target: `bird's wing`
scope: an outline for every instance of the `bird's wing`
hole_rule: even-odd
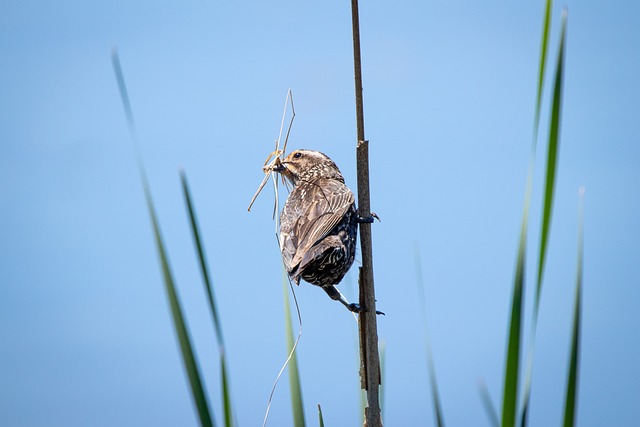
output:
[[[354,203],[355,198],[350,189],[342,182],[330,179],[322,179],[309,183],[301,183],[293,190],[285,204],[281,218],[280,246],[285,265],[290,273],[297,267],[306,252],[315,244],[326,236],[341,220]]]

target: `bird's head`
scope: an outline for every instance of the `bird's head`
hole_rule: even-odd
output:
[[[326,155],[318,151],[301,149],[292,152],[283,160],[272,169],[279,173],[289,180],[294,187],[300,181],[313,181],[320,178],[337,179],[344,183],[344,179],[335,163]]]

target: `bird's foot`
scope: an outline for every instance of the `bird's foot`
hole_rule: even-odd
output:
[[[323,288],[328,295],[329,295],[331,299],[339,301],[342,304],[350,311],[356,313],[361,313],[365,310],[357,303],[349,303],[342,295],[335,286],[328,286]],[[383,312],[376,310],[376,314],[381,315],[386,315]]]
[[[374,222],[374,218],[378,220],[379,221],[381,221],[377,214],[373,212],[372,211],[368,217],[364,217],[359,215],[356,215],[356,222],[359,223],[372,223]]]
[[[359,304],[355,303],[351,303],[346,305],[346,307],[351,311],[357,313],[362,313],[363,311],[362,307]],[[385,315],[385,313],[380,311],[376,310],[376,314],[379,315]]]
[[[359,304],[355,303],[350,303],[346,305],[346,306],[349,311],[356,313],[360,313],[362,310],[361,306]]]

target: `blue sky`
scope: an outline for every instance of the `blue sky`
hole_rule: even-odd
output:
[[[241,426],[260,425],[271,387],[285,356],[281,262],[273,232],[271,188],[264,190],[250,214],[245,210],[262,176],[260,168],[277,137],[286,90],[292,88],[297,115],[288,147],[319,149],[334,159],[355,190],[355,117],[349,2],[336,2],[79,2],[6,1],[0,5],[0,141],[0,417],[6,425],[34,426],[193,425],[197,423],[171,322],[134,155],[110,60],[110,49],[117,44],[158,215],[214,412],[220,413],[215,341],[192,244],[177,171],[183,167],[189,179],[215,284],[227,345],[234,401]],[[507,319],[532,133],[543,2],[372,2],[360,4],[366,131],[370,144],[371,204],[382,219],[373,229],[377,305],[388,315],[379,319],[379,337],[386,344],[384,419],[388,425],[432,424],[413,246],[420,245],[431,339],[447,425],[489,425],[478,396],[477,381],[485,381],[496,403],[502,388]],[[558,425],[562,415],[576,267],[578,187],[585,186],[584,312],[578,421],[581,426],[630,425],[640,417],[639,335],[640,230],[637,226],[640,136],[640,6],[633,1],[569,2],[554,5],[548,76],[555,65],[562,5],[569,8],[564,99],[556,196],[539,323],[530,421],[532,425]],[[303,284],[296,289],[303,316],[303,334],[298,353],[307,419],[314,426],[316,403],[322,404],[327,425],[354,425],[359,419],[356,325],[349,313],[314,286]],[[540,223],[544,144],[539,143],[530,230],[529,265],[534,266]],[[275,393],[269,425],[291,425],[287,381]],[[551,78],[545,87],[540,136],[547,136]],[[340,287],[354,300],[355,268]],[[527,274],[527,314],[531,313],[533,273]]]

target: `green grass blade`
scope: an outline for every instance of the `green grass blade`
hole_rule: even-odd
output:
[[[432,354],[429,348],[428,355],[428,365],[430,377],[430,385],[432,392],[433,399],[433,403],[436,419],[436,425],[439,427],[444,427],[444,420],[442,410],[441,402],[438,390],[434,364]]]
[[[525,266],[528,220],[533,183],[535,151],[538,129],[547,53],[548,37],[550,22],[551,1],[547,0],[544,21],[540,64],[538,76],[538,87],[536,101],[536,111],[534,121],[534,134],[529,164],[524,206],[516,265],[509,326],[509,335],[508,339],[503,397],[502,419],[501,426],[506,427],[514,426],[517,407],[517,399],[519,380],[520,350]],[[523,426],[526,422],[526,414],[530,385],[530,368],[528,368],[525,390],[525,401],[522,420]],[[536,295],[535,306],[532,338],[535,334],[535,326],[537,314],[538,297]]]
[[[414,245],[414,256],[416,272],[416,276],[417,290],[419,295],[420,309],[422,315],[424,328],[423,329],[427,363],[432,399],[432,403],[436,420],[436,425],[440,427],[444,426],[444,422],[441,402],[438,390],[437,381],[432,352],[429,336],[428,329],[426,302],[425,292],[419,247],[417,241]]]
[[[479,384],[479,391],[481,400],[486,413],[490,421],[492,426],[496,427],[500,427],[500,422],[498,414],[493,403],[485,382],[481,381]]]
[[[561,117],[562,94],[563,82],[565,36],[566,28],[566,12],[564,10],[562,20],[561,37],[556,70],[554,81],[552,106],[547,158],[547,167],[545,181],[544,201],[541,233],[540,242],[540,249],[538,269],[538,282],[536,290],[536,310],[540,299],[542,280],[547,250],[555,186],[555,178],[557,170],[557,163]]]
[[[554,79],[551,117],[549,133],[543,209],[540,242],[540,249],[537,276],[537,283],[534,303],[531,342],[525,387],[521,426],[526,427],[531,384],[533,349],[537,321],[542,288],[542,281],[547,251],[549,236],[555,187],[555,178],[557,171],[558,152],[560,139],[560,132],[564,66],[564,56],[566,36],[566,29],[567,13],[563,11],[560,42],[558,57]]]
[[[523,296],[525,265],[528,216],[529,208],[530,193],[528,192],[526,199],[522,222],[514,282],[514,286],[511,305],[511,312],[509,326],[509,333],[507,349],[507,358],[504,383],[502,416],[501,427],[514,427],[517,407],[517,401],[519,378],[520,346],[523,305]]]
[[[233,413],[233,406],[231,401],[231,397],[229,381],[228,379],[229,377],[226,364],[226,358],[224,350],[221,347],[220,352],[221,380],[222,395],[225,427],[231,427],[235,425],[235,419]]]
[[[165,287],[168,298],[173,320],[181,351],[183,360],[191,388],[192,395],[198,412],[201,426],[214,426],[198,368],[182,312],[178,296],[176,291],[163,240],[160,231],[142,158],[138,147],[132,110],[124,77],[121,67],[117,51],[114,47],[111,56],[114,70],[135,150],[139,171],[152,224],[156,246],[160,260]]]
[[[534,146],[536,141],[539,127],[539,120],[540,116],[545,73],[546,65],[548,42],[548,38],[551,18],[552,0],[547,0],[545,7],[543,30],[541,42],[541,51],[538,75],[538,79],[534,125]]]
[[[285,330],[287,346],[287,351],[291,356],[288,368],[292,410],[295,427],[304,427],[305,423],[301,384],[299,374],[296,352],[293,351],[295,343],[292,324],[288,290],[289,290],[286,278],[283,275],[283,281],[285,313]]]
[[[571,344],[571,351],[569,365],[569,373],[567,382],[565,406],[563,427],[572,427],[575,425],[576,411],[578,373],[581,323],[581,313],[582,309],[581,305],[583,280],[582,276],[583,268],[583,202],[584,188],[580,188],[580,195],[579,221],[578,242],[578,248],[575,303]]]
[[[321,406],[322,405],[318,404],[318,411],[319,423],[319,427],[324,427],[324,423],[323,418]]]
[[[214,295],[211,277],[209,271],[208,265],[206,261],[205,252],[200,233],[196,215],[192,200],[191,194],[186,175],[184,171],[180,171],[181,184],[190,221],[191,229],[198,257],[200,269],[202,274],[206,289],[209,304],[212,315],[212,319],[219,347],[224,347],[224,342],[221,324],[219,317]]]
[[[152,223],[158,254],[160,259],[166,292],[168,297],[173,320],[181,351],[185,367],[190,383],[192,395],[197,408],[201,426],[214,426],[213,418],[211,416],[205,393],[189,336],[169,265],[163,241],[160,232],[156,216],[149,189],[147,183],[144,182],[145,194]]]
[[[529,407],[532,381],[533,359],[533,354],[535,346],[535,339],[545,265],[550,227],[555,178],[557,163],[558,133],[554,134],[553,119],[557,119],[556,124],[559,124],[559,112],[552,108],[552,124],[548,143],[547,164],[547,170],[544,197],[543,212],[536,284],[529,345],[525,378],[521,419],[520,427],[526,427]],[[547,0],[545,10],[541,50],[534,130],[534,140],[533,145],[535,148],[538,132],[542,92],[544,81],[544,74],[546,61],[552,2]],[[564,20],[563,22],[562,38],[564,41]],[[554,108],[556,98],[554,90]],[[556,125],[555,131],[559,130]]]
[[[113,46],[111,53],[111,57],[115,75],[124,109],[131,136],[134,141],[136,140],[136,129],[132,111],[132,109],[126,86],[126,84],[122,70],[117,49]]]
[[[193,201],[185,172],[181,171],[180,176],[183,193],[189,217],[192,234],[205,287],[212,317],[213,324],[218,344],[220,355],[222,398],[224,415],[224,423],[226,427],[233,427],[234,423],[233,408],[230,393],[229,378],[226,363],[224,341],[220,319],[218,313],[211,277],[206,259],[204,247],[202,241],[194,206]]]

